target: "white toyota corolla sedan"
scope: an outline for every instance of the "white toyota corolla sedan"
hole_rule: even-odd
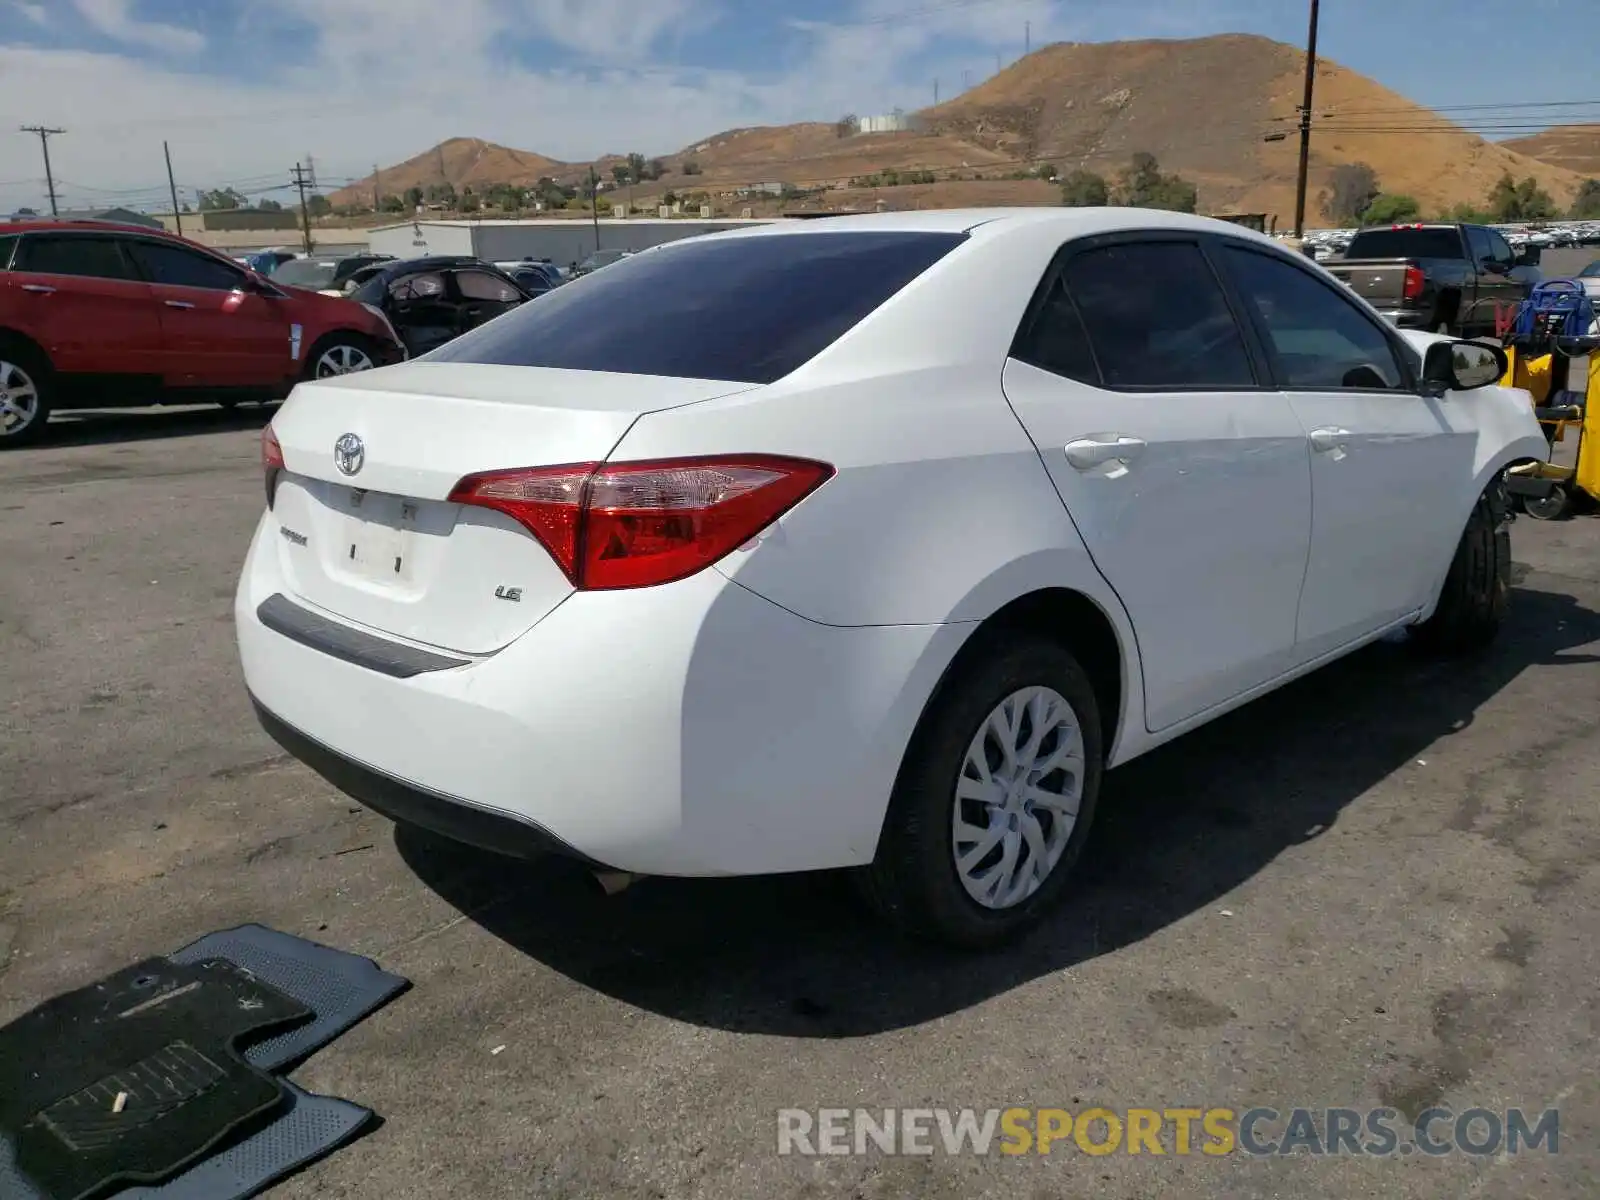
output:
[[[857,867],[869,899],[905,928],[971,947],[1011,936],[1059,895],[1089,831],[1102,772],[1402,626],[1424,645],[1463,649],[1493,636],[1507,603],[1510,562],[1501,472],[1547,451],[1525,393],[1499,388],[1504,356],[1485,345],[1403,336],[1307,258],[1232,224],[1139,209],[910,212],[790,223],[688,239],[595,272],[405,365],[299,385],[263,436],[267,503],[236,594],[238,637],[248,689],[271,736],[349,795],[389,817],[508,855],[557,851],[615,872],[701,876]]]

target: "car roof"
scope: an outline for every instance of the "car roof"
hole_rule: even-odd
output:
[[[1217,233],[1277,245],[1271,237],[1242,225],[1193,214],[1129,207],[995,207],[983,208],[908,211],[845,215],[804,220],[784,221],[743,229],[708,232],[683,241],[701,242],[711,240],[839,232],[889,232],[965,233],[978,237],[1000,236],[1026,226],[1054,226],[1064,240],[1134,229],[1167,229]]]
[[[22,220],[0,222],[0,233],[9,234],[36,232],[52,232],[73,231],[103,233],[127,233],[185,241],[169,231],[151,226],[86,218],[27,218]]]

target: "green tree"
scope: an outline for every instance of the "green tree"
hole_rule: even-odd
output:
[[[646,178],[647,164],[643,155],[636,152],[630,152],[627,157],[627,166],[628,176],[633,182],[638,182]]]
[[[619,185],[625,185],[635,181],[630,163],[615,164],[611,169],[614,181]]]
[[[1489,195],[1487,208],[1496,223],[1549,219],[1557,215],[1557,209],[1550,195],[1541,189],[1534,178],[1528,177],[1518,182],[1508,173],[1504,173]]]
[[[446,182],[445,183],[429,185],[425,192],[426,202],[430,204],[440,204],[452,209],[456,203],[456,192],[453,184]]]
[[[1414,198],[1406,195],[1384,193],[1375,198],[1361,215],[1364,224],[1373,225],[1389,224],[1415,220],[1420,216],[1420,205]]]
[[[479,211],[481,204],[480,199],[470,186],[465,186],[462,191],[459,202],[459,211],[466,212],[474,212]]]
[[[327,216],[332,210],[332,205],[325,195],[315,194],[307,197],[306,208],[311,217],[316,218]]]
[[[413,186],[405,190],[404,197],[404,206],[413,210],[424,203],[424,196],[423,189],[418,186]]]
[[[658,180],[668,172],[665,163],[660,158],[652,158],[646,166],[644,178],[651,180]]]
[[[232,187],[200,192],[199,207],[202,212],[239,209],[247,206],[248,200],[244,195]]]
[[[1193,213],[1197,206],[1197,190],[1194,185],[1175,174],[1163,174],[1154,155],[1144,152],[1133,155],[1128,168],[1119,177],[1116,193],[1117,203],[1126,206],[1169,210]]]
[[[1493,219],[1491,215],[1479,206],[1468,203],[1458,203],[1444,214],[1449,221],[1470,224],[1485,224],[1492,223]]]
[[[1078,207],[1100,207],[1109,203],[1109,190],[1106,180],[1099,175],[1079,168],[1071,172],[1061,182],[1062,203],[1067,206]]]
[[[696,160],[687,160],[683,162],[681,169],[683,174],[687,176],[692,176],[701,174],[701,167]]]
[[[394,194],[384,195],[380,203],[380,211],[388,213],[404,213],[407,209],[407,203],[406,199]]]
[[[1362,162],[1340,164],[1331,174],[1329,188],[1321,196],[1323,210],[1332,221],[1341,225],[1357,222],[1381,193],[1377,175],[1372,167]]]
[[[1600,218],[1600,179],[1592,178],[1583,181],[1577,190],[1571,212],[1572,217],[1583,219],[1593,219]]]
[[[1058,169],[1052,164],[1048,163],[1044,163],[1036,167],[1032,173],[1033,177],[1044,180],[1051,181],[1057,180],[1059,175]]]
[[[272,212],[282,211],[283,205],[277,200],[270,198],[264,198],[259,200],[256,206],[259,211]]]

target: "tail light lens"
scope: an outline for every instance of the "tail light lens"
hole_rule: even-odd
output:
[[[1408,265],[1405,269],[1402,298],[1407,301],[1419,299],[1424,291],[1425,281],[1423,270],[1414,265]]]
[[[262,430],[261,445],[261,455],[267,505],[269,509],[273,507],[278,477],[285,468],[285,462],[280,444],[270,424]]]
[[[498,510],[518,521],[544,545],[579,590],[606,590],[652,586],[686,578],[706,568],[765,529],[834,474],[832,466],[814,461],[775,456],[752,455],[616,463],[582,464],[482,473],[463,478],[451,492],[453,502]]]

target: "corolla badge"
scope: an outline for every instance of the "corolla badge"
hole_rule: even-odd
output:
[[[352,476],[361,470],[364,463],[365,449],[362,439],[354,433],[346,432],[336,440],[334,447],[334,457],[336,465],[343,475]]]

